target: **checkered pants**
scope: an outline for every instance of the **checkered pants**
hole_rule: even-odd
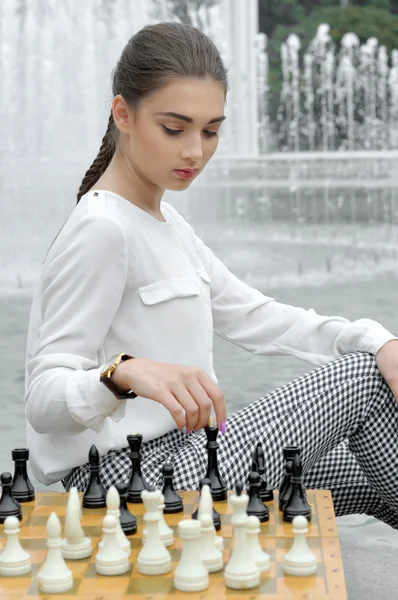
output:
[[[283,478],[283,447],[293,445],[300,446],[303,464],[304,484],[307,489],[331,489],[336,515],[359,513],[372,515],[398,529],[398,405],[385,381],[380,374],[373,355],[357,352],[342,357],[322,366],[268,394],[228,417],[226,434],[218,436],[218,459],[219,469],[229,489],[233,489],[236,482],[246,480],[250,469],[252,454],[258,441],[262,443],[265,455],[268,486],[277,489]],[[180,490],[198,489],[199,480],[205,476],[207,464],[206,438],[204,430],[187,435],[176,429],[142,444],[141,451],[142,472],[148,483],[155,486],[162,483],[161,467],[165,461],[174,463],[174,487]],[[128,448],[110,451],[100,459],[100,474],[106,489],[117,481],[127,481],[132,470]],[[67,491],[73,485],[83,492],[88,482],[89,468],[86,464],[73,469],[62,482]]]

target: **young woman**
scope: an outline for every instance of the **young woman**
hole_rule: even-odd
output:
[[[225,67],[213,42],[198,30],[175,23],[161,23],[143,28],[126,45],[114,72],[112,110],[99,153],[84,177],[77,196],[77,204],[47,254],[32,304],[27,346],[25,400],[28,442],[33,473],[44,485],[62,480],[66,490],[73,485],[84,491],[88,478],[87,455],[94,442],[101,454],[100,469],[105,487],[129,477],[130,462],[125,436],[133,431],[143,433],[142,457],[143,473],[151,485],[159,484],[164,460],[173,460],[176,489],[195,489],[206,468],[204,427],[213,411],[219,428],[219,467],[229,487],[246,478],[256,442],[263,442],[269,484],[276,489],[283,477],[282,446],[300,445],[307,487],[332,489],[336,513],[367,512],[398,528],[398,402],[398,340],[378,323],[364,318],[352,323],[345,318],[320,316],[315,311],[282,304],[239,281],[211,252],[177,211],[161,199],[165,189],[184,191],[216,152],[228,87]],[[256,401],[229,417],[213,368],[212,342],[213,332],[255,354],[295,355],[319,367],[315,370]]]

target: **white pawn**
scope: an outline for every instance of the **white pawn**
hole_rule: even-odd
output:
[[[164,518],[163,510],[165,506],[164,501],[164,497],[162,493],[160,495],[159,516],[160,516],[159,523],[159,534],[161,539],[163,543],[166,547],[173,545],[174,541],[174,534],[173,529],[168,526]],[[143,542],[145,542],[147,537],[147,528],[144,528],[143,533]]]
[[[7,536],[6,546],[0,555],[0,575],[5,576],[20,576],[28,573],[32,570],[31,555],[23,549],[18,538],[18,534],[20,531],[18,518],[14,516],[10,516],[5,519],[4,526],[4,531]]]
[[[55,593],[69,591],[73,586],[73,580],[72,573],[66,564],[61,552],[61,525],[58,517],[55,512],[51,512],[47,522],[47,541],[48,551],[46,559],[42,567],[37,576],[40,590],[46,593]]]
[[[77,487],[72,487],[70,490],[67,504],[64,531],[65,537],[62,541],[61,550],[63,557],[67,559],[82,559],[91,556],[92,552],[92,543],[91,538],[85,537],[83,529],[81,525],[81,505]]]
[[[307,543],[305,535],[308,531],[308,522],[305,516],[296,516],[293,520],[293,532],[295,535],[291,550],[284,556],[283,563],[283,571],[287,574],[299,576],[306,576],[316,573],[317,569],[317,562],[316,557],[310,550]]]
[[[247,494],[238,493],[229,497],[229,501],[232,506],[233,514],[231,522],[234,527],[234,545],[231,557],[224,571],[224,580],[227,587],[234,589],[249,589],[260,585],[260,572],[249,550],[247,538],[246,526],[248,520],[248,516],[246,511],[249,498]]]
[[[223,567],[223,554],[214,546],[214,528],[213,519],[207,515],[202,515],[199,520],[201,527],[200,553],[200,557],[210,573],[220,571]]]
[[[128,557],[130,556],[131,552],[131,547],[130,542],[123,531],[120,522],[120,496],[115,486],[110,486],[107,492],[106,497],[106,502],[107,510],[106,515],[110,515],[116,517],[116,536],[121,549],[125,551]],[[102,548],[104,543],[103,539],[98,544],[99,548]]]
[[[159,508],[162,502],[161,499],[162,494],[160,490],[142,490],[141,495],[146,511],[143,518],[147,528],[147,535],[143,545],[137,556],[137,566],[140,573],[148,575],[159,575],[167,573],[171,570],[171,555],[160,538],[159,529],[159,525],[160,515]]]
[[[95,568],[97,573],[103,575],[120,575],[126,573],[129,569],[129,559],[125,551],[120,546],[117,537],[117,518],[113,515],[107,515],[103,518],[103,527],[102,529],[104,534],[103,543],[95,558]]]
[[[197,520],[190,520],[186,519],[179,522],[178,527],[180,536],[183,540],[183,547],[180,560],[178,565],[174,572],[174,587],[178,590],[186,592],[198,592],[206,589],[209,585],[209,579],[208,570],[202,560],[198,550],[198,546],[201,534],[201,523]]]
[[[197,519],[200,520],[201,516],[207,515],[211,518],[213,523],[213,501],[211,493],[210,486],[206,484],[202,486],[198,509]],[[224,541],[222,537],[217,535],[214,527],[213,538],[214,536],[214,544],[217,549],[222,552],[224,548]]]
[[[261,530],[260,525],[260,521],[257,516],[252,515],[248,517],[246,529],[247,533],[247,538],[249,550],[251,553],[257,566],[261,572],[267,572],[270,568],[270,558],[268,554],[262,550],[259,540],[259,534]]]

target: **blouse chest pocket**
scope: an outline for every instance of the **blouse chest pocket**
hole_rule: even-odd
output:
[[[186,278],[174,278],[176,279],[164,280],[145,286],[139,288],[138,291],[142,301],[146,305],[154,305],[159,303],[168,301],[175,298],[184,298],[194,296],[199,296],[200,292],[199,284],[193,280]]]

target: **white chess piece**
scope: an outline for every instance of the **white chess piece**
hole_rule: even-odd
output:
[[[118,542],[120,546],[126,553],[129,558],[131,551],[131,545],[121,526],[120,521],[120,496],[115,486],[110,486],[107,492],[106,497],[107,512],[105,514],[113,516],[116,518],[116,535]],[[99,542],[99,548],[102,548],[104,543],[104,539]]]
[[[148,575],[159,575],[167,573],[171,570],[171,555],[160,538],[159,527],[161,498],[162,494],[160,490],[142,490],[141,497],[145,506],[146,511],[143,518],[147,528],[147,537],[137,557],[137,566],[140,573]]]
[[[51,512],[47,522],[47,541],[48,551],[46,559],[37,577],[40,590],[46,593],[55,593],[69,591],[73,586],[73,580],[72,573],[66,564],[61,552],[61,525],[58,517],[55,512]]]
[[[103,543],[96,555],[95,560],[95,566],[96,572],[102,575],[120,575],[125,573],[130,569],[129,559],[125,551],[120,546],[117,536],[117,518],[113,515],[107,514],[103,520],[103,527],[102,529],[104,534]]]
[[[293,532],[295,535],[292,546],[288,553],[284,556],[283,563],[283,571],[287,574],[299,576],[305,576],[315,574],[317,570],[317,562],[316,557],[309,549],[305,535],[308,531],[308,522],[305,516],[296,516],[293,520]]]
[[[166,547],[173,545],[174,541],[174,534],[173,529],[168,526],[165,520],[163,510],[165,506],[164,501],[164,497],[162,492],[160,496],[159,515],[160,516],[159,523],[159,534],[161,539],[163,543]],[[145,543],[147,536],[147,528],[144,528],[143,533],[143,543]]]
[[[64,531],[65,538],[62,540],[61,551],[64,558],[69,559],[82,559],[91,556],[92,552],[92,543],[91,538],[85,537],[83,529],[81,525],[81,504],[77,488],[73,486],[70,490],[67,504]]]
[[[252,515],[248,517],[246,529],[247,533],[247,538],[249,550],[253,557],[255,562],[261,573],[266,572],[270,569],[270,557],[267,553],[263,551],[260,545],[259,538],[259,534],[261,530],[260,525],[260,521],[257,516]]]
[[[180,560],[178,565],[174,572],[174,587],[178,590],[186,592],[198,592],[206,589],[209,585],[209,577],[207,568],[201,559],[200,553],[198,550],[200,546],[201,524],[198,520],[190,520],[186,519],[179,522],[178,527],[180,536],[183,540],[183,547]]]
[[[201,525],[200,552],[200,556],[209,573],[220,571],[223,567],[223,554],[214,546],[214,528],[213,519],[207,515],[203,515],[198,519]]]
[[[0,555],[0,576],[20,576],[28,573],[32,570],[31,556],[28,552],[24,550],[18,538],[18,534],[20,531],[18,518],[14,516],[8,516],[4,522],[4,531],[7,536],[7,541],[4,549]]]
[[[229,497],[229,502],[232,506],[233,514],[231,522],[234,527],[234,546],[231,557],[224,571],[224,580],[227,587],[235,589],[249,589],[260,585],[260,572],[250,552],[248,547],[246,527],[248,516],[246,511],[249,499],[247,494],[236,494]]]
[[[201,516],[206,514],[213,520],[213,501],[210,486],[206,484],[202,486],[198,509],[197,517],[199,520]],[[214,544],[217,549],[222,552],[224,548],[224,541],[222,537],[217,535],[214,527]]]

